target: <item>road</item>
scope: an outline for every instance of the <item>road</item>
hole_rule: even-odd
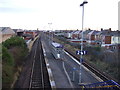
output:
[[[52,71],[55,82],[57,88],[77,88],[81,87],[79,85],[79,71],[80,65],[77,63],[76,62],[74,58],[67,53],[63,52],[62,54],[63,58],[63,60],[56,60],[52,54],[50,49],[49,42],[50,41],[48,37],[48,36],[43,33],[41,34],[42,36],[41,35],[42,39],[42,42],[46,51],[47,58],[50,65],[50,67]],[[97,77],[97,76],[90,72],[87,68],[83,67],[82,68],[82,83],[93,83],[102,81]],[[74,74],[74,80],[73,77],[73,72]]]

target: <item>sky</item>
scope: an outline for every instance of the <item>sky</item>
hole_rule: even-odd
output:
[[[81,30],[82,28],[82,7],[80,7],[80,4],[84,1],[82,0],[0,0],[0,27],[10,27],[14,29],[28,29],[32,30],[33,29],[46,30],[50,29],[51,30],[70,30],[70,29],[74,30],[78,29]],[[113,30],[118,30],[118,3],[120,0],[87,0],[89,4],[85,4],[84,9],[84,29],[88,29],[88,28],[96,30],[100,30],[101,28],[106,29],[110,28]]]

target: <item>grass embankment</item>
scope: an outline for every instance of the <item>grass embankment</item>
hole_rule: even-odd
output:
[[[88,54],[83,56],[83,58],[89,62],[90,64],[98,69],[102,72],[109,75],[114,78],[116,79],[116,81],[120,83],[120,70],[119,72],[120,68],[120,63],[116,62],[117,63],[112,63],[106,62],[104,61],[105,57],[104,59],[104,53],[102,53],[101,47],[97,46],[98,47],[85,47],[84,50],[88,51]],[[74,53],[75,54],[77,50],[80,50],[80,47],[77,47],[76,49],[76,47],[69,44],[69,42],[64,39],[60,39],[60,37],[58,38],[54,38],[54,42],[55,41],[64,45],[64,47],[68,49]]]
[[[19,37],[11,37],[11,38],[2,43],[2,88],[10,88],[14,85],[15,81],[19,75],[20,72],[23,64],[24,63],[24,59],[28,52],[28,49],[26,44],[24,40],[25,39],[23,39]]]

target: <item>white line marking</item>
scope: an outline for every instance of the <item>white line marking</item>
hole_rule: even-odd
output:
[[[53,81],[49,82],[51,83],[51,86],[55,86],[55,82]]]
[[[94,77],[99,81],[102,82],[103,80],[97,76],[86,67],[83,65],[81,66],[87,71]],[[78,61],[72,56],[67,52],[64,50],[64,52],[74,60],[77,64],[81,65],[79,61]]]
[[[72,88],[73,88],[73,85],[69,76],[66,70],[64,64],[64,60],[63,62],[63,68],[66,75]]]

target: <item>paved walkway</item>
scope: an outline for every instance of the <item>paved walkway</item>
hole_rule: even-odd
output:
[[[49,65],[52,71],[53,76],[56,86],[56,88],[72,88],[72,87],[64,71],[63,66],[63,62],[60,60],[56,60],[53,56],[50,50],[50,48],[47,41],[46,40],[42,40],[42,43],[44,47],[46,54],[46,56],[48,60]]]

